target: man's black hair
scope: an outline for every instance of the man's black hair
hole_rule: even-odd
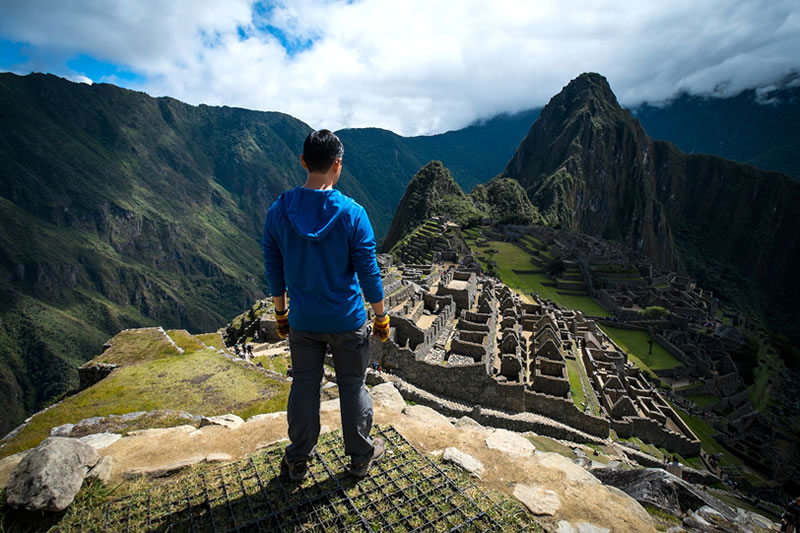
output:
[[[315,172],[324,173],[328,171],[335,160],[342,157],[344,152],[343,144],[335,134],[325,128],[311,133],[307,136],[304,142],[303,155],[304,160],[310,172]]]

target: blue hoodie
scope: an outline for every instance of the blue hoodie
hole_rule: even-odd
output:
[[[365,209],[347,196],[334,189],[321,190],[298,187],[282,194],[267,211],[262,242],[266,277],[272,296],[280,296],[288,289],[290,304],[289,323],[292,328],[303,331],[326,332],[352,331],[363,325],[366,320],[366,313],[361,291],[368,302],[375,303],[383,300],[383,290],[378,266],[375,257],[375,237]]]

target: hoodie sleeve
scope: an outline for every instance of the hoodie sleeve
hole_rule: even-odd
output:
[[[271,296],[282,296],[286,291],[283,263],[283,258],[274,234],[275,226],[275,211],[273,206],[267,213],[265,220],[264,230],[262,242],[262,247],[264,258],[265,275]]]
[[[363,207],[359,206],[355,214],[354,231],[350,246],[352,262],[365,297],[369,303],[376,303],[382,301],[384,296],[380,272],[376,259],[376,244],[372,227],[368,217]]]

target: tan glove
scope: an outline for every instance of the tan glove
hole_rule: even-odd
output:
[[[385,314],[383,317],[375,316],[373,323],[373,334],[382,342],[386,342],[389,338],[390,331],[389,328],[389,322],[390,322],[388,314]]]
[[[290,326],[289,328],[288,315],[289,311],[288,307],[282,312],[275,310],[274,316],[276,321],[277,329],[277,333],[281,339],[285,339],[289,336]]]

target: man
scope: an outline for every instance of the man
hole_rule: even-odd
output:
[[[267,212],[262,243],[267,281],[273,300],[279,336],[289,338],[293,376],[287,410],[290,444],[285,451],[283,467],[294,482],[304,478],[318,438],[320,428],[319,407],[323,362],[327,346],[331,348],[340,396],[341,420],[346,454],[351,458],[349,473],[358,478],[365,477],[370,466],[384,454],[384,442],[368,437],[372,424],[372,403],[364,385],[366,369],[369,362],[369,328],[361,290],[375,313],[373,330],[383,343],[389,337],[389,319],[384,309],[382,284],[375,256],[375,239],[369,219],[363,207],[333,188],[341,175],[343,150],[342,142],[329,130],[311,132],[305,140],[300,161],[307,173],[305,185],[283,193]],[[291,310],[287,305],[287,289]]]

